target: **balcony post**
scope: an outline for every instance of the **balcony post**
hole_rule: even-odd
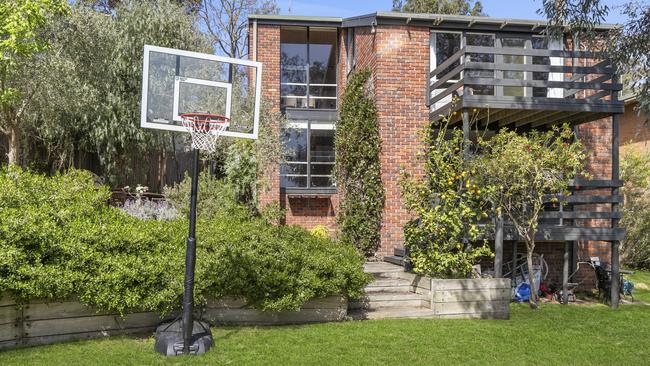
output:
[[[568,293],[569,271],[569,260],[570,242],[565,240],[563,260],[563,271],[562,294],[562,304],[568,304]]]
[[[620,273],[619,250],[619,241],[611,241],[611,304],[612,308],[618,308],[619,303],[620,285]],[[619,114],[615,113],[612,117],[612,180],[619,180],[619,175]],[[613,203],[611,206],[611,212],[619,212],[619,207],[618,203]],[[616,228],[618,224],[618,219],[611,219],[611,227]],[[617,187],[611,190],[613,195],[618,195],[619,190]],[[616,93],[613,93],[612,99],[616,101]]]
[[[503,260],[503,246],[504,226],[503,217],[500,212],[495,219],[495,255],[494,264],[495,278],[502,278]]]
[[[462,127],[463,131],[463,151],[466,158],[469,154],[469,143],[470,127],[469,112],[467,108],[463,108],[465,109],[462,109],[462,117],[463,123]]]

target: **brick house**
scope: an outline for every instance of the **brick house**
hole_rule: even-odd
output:
[[[618,216],[618,115],[624,112],[624,104],[616,99],[620,87],[610,65],[593,52],[573,49],[571,37],[550,40],[541,35],[544,22],[449,15],[378,12],[350,18],[255,15],[249,17],[250,58],[264,63],[263,94],[276,110],[285,113],[292,130],[279,131],[290,151],[284,164],[267,173],[271,188],[261,197],[262,203],[277,202],[287,211],[285,223],[311,228],[316,225],[324,225],[334,232],[339,198],[331,175],[335,158],[333,138],[339,103],[349,72],[368,67],[372,72],[372,90],[376,102],[382,149],[381,156],[382,178],[386,193],[379,256],[399,263],[403,244],[403,226],[411,217],[402,202],[397,177],[402,167],[417,173],[416,153],[421,147],[418,131],[441,114],[452,115],[452,120],[470,136],[469,119],[490,131],[505,127],[521,130],[544,128],[556,123],[571,122],[590,152],[588,167],[592,180],[577,182],[573,188],[580,191],[569,205],[571,212],[548,212],[538,248],[548,262],[550,282],[560,283],[563,279],[563,264],[575,269],[577,262],[596,256],[618,267],[618,257],[612,255],[624,233],[615,227]],[[503,241],[494,241],[498,261],[505,261],[525,249],[521,244],[517,247],[506,231]],[[450,103],[455,95],[461,102]]]

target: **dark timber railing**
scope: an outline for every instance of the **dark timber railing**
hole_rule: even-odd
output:
[[[479,118],[487,118],[491,113],[491,122],[499,122],[500,127],[510,124],[538,126],[568,119],[575,123],[582,123],[624,111],[623,103],[612,97],[623,87],[616,80],[615,70],[607,60],[603,59],[603,54],[595,52],[469,46],[465,46],[430,72],[426,89],[426,101],[434,120],[462,109],[487,110]],[[526,113],[514,113],[525,109]],[[478,62],[472,60],[482,60],[491,62]]]

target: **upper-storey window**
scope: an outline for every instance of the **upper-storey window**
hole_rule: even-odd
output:
[[[281,46],[281,108],[336,109],[337,82],[336,71],[337,29],[322,27],[282,27],[280,36]]]

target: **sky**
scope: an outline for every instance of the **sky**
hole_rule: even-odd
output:
[[[378,11],[389,11],[392,7],[392,0],[276,0],[281,9],[281,14],[285,14],[315,16],[329,16],[348,17],[372,13]],[[485,11],[489,16],[499,18],[528,19],[542,19],[542,17],[535,12],[541,7],[542,0],[481,0]],[[624,17],[620,15],[620,6],[628,1],[626,0],[603,0],[610,8],[610,13],[606,19],[606,23],[620,23],[624,21]]]

